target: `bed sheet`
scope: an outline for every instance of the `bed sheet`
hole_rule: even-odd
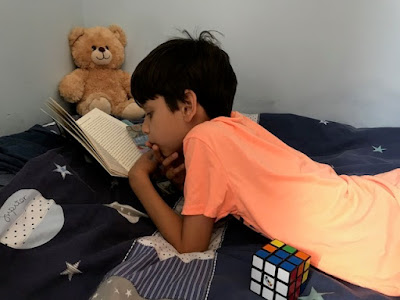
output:
[[[14,176],[25,164],[29,160],[48,151],[50,149],[60,147],[64,144],[65,140],[60,136],[60,132],[55,123],[50,123],[43,125],[36,125],[23,132],[11,135],[0,137],[0,189],[9,183]]]
[[[180,255],[164,241],[150,220],[133,210],[144,211],[125,179],[112,178],[76,143],[70,140],[59,144],[59,137],[55,134],[50,138],[55,143],[42,154],[43,149],[19,164],[13,172],[18,172],[0,192],[0,254],[0,283],[0,293],[2,299],[189,299],[262,299],[249,290],[251,261],[253,253],[269,241],[229,216],[216,225],[209,251],[203,253]],[[263,126],[291,146],[305,153],[317,161],[332,165],[338,174],[374,174],[400,167],[400,128],[372,128],[357,129],[348,125],[289,114],[261,114],[252,116]],[[300,299],[400,299],[400,297],[388,297],[334,278],[312,268],[309,281]],[[180,193],[172,189],[167,181],[161,180],[153,183],[169,204],[179,212],[183,199]]]

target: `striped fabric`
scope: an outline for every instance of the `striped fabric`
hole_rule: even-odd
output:
[[[179,257],[173,257],[163,261],[159,259],[157,253],[154,248],[135,243],[128,259],[110,273],[109,276],[120,276],[125,278],[132,282],[139,294],[143,297],[149,299],[204,299],[207,293],[208,287],[211,280],[216,259],[202,260],[195,259],[188,263],[184,263]]]
[[[209,286],[212,280],[217,257],[216,253],[211,259],[194,259],[187,263],[177,256],[174,256],[165,260],[160,260],[156,250],[152,247],[142,245],[141,243],[135,242],[126,260],[107,274],[105,280],[113,276],[119,276],[129,280],[133,284],[140,296],[149,299],[205,299],[208,293]]]
[[[180,254],[168,243],[162,238],[161,234],[157,231],[151,236],[146,236],[135,240],[122,263],[109,272],[105,277],[103,283],[111,277],[115,276],[127,279],[131,282],[140,296],[147,299],[165,299],[194,300],[207,298],[211,282],[214,274],[217,258],[217,254],[216,250],[221,247],[227,224],[224,220],[215,224],[208,251],[197,253]],[[183,203],[183,197],[176,205],[174,209],[180,214]]]

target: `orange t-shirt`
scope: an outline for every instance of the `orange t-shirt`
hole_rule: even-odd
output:
[[[184,192],[185,200],[182,215],[204,215],[218,220],[230,214],[240,217],[255,229],[270,238],[277,238],[311,255],[313,265],[325,272],[354,284],[373,289],[388,295],[400,295],[400,169],[373,176],[357,176],[337,175],[330,166],[313,161],[309,157],[287,145],[261,126],[237,112],[233,112],[231,117],[219,117],[195,126],[184,139],[184,150],[186,173]]]

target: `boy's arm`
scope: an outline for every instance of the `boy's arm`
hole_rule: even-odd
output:
[[[167,205],[157,192],[150,181],[149,172],[143,171],[133,168],[129,175],[130,184],[137,197],[138,197],[148,214],[164,238],[180,253],[197,252],[204,251],[208,249],[214,223],[214,219],[206,217],[202,215],[190,216],[181,217],[172,209]],[[143,157],[141,159],[145,160],[147,158]]]

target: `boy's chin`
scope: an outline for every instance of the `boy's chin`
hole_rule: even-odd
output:
[[[177,152],[176,150],[166,149],[160,149],[161,154],[166,158],[167,157],[171,155],[176,152]]]
[[[167,150],[160,147],[159,148],[160,152],[163,157],[166,157],[171,154],[170,151]]]
[[[169,150],[161,150],[161,153],[165,158],[171,155],[172,153],[174,153]]]
[[[159,151],[163,157],[167,157],[167,156],[172,154],[173,152],[170,151],[172,150],[168,150],[158,144],[154,143],[152,143],[152,145],[156,145],[158,147]]]

